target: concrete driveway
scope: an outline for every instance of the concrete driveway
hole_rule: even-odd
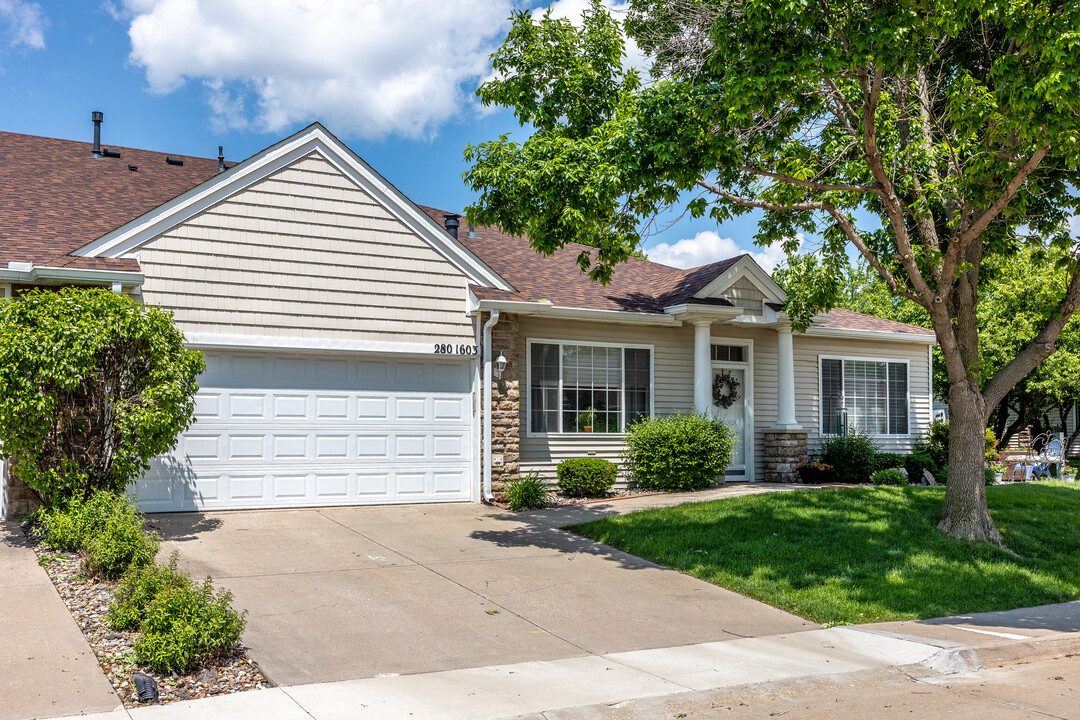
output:
[[[816,625],[782,611],[557,529],[559,525],[652,504],[672,504],[671,495],[658,498],[518,514],[473,504],[425,505],[160,515],[151,520],[165,539],[160,560],[178,551],[181,565],[198,577],[209,575],[234,594],[236,606],[249,611],[245,641],[253,658],[276,683],[284,685],[418,673],[682,645],[812,629]]]

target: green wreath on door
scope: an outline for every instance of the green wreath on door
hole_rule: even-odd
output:
[[[739,393],[741,386],[740,380],[727,371],[722,371],[715,375],[713,381],[713,400],[714,404],[725,409],[729,408],[737,402],[741,397]]]

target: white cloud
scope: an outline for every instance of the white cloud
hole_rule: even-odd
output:
[[[550,9],[553,17],[569,19],[574,25],[580,27],[582,23],[583,13],[591,7],[591,0],[557,0],[549,6],[533,9],[533,16],[537,18]],[[644,81],[648,81],[651,62],[632,38],[625,38],[625,49],[624,68],[636,68]],[[615,0],[604,0],[604,4],[610,13],[621,22],[629,9],[629,3]]]
[[[747,253],[767,272],[771,272],[780,263],[785,260],[786,255],[778,242],[759,251],[748,251],[743,249],[730,237],[724,238],[714,231],[700,231],[692,238],[681,239],[673,244],[661,243],[645,250],[649,260],[667,265],[685,269],[704,265]],[[799,235],[799,247],[803,245],[803,238]]]
[[[44,30],[48,22],[40,3],[23,0],[0,0],[0,36],[3,36],[11,47],[24,46],[33,49],[45,49]]]
[[[433,135],[438,126],[472,105],[471,90],[488,69],[488,57],[505,35],[512,0],[284,0],[125,0],[116,13],[130,21],[131,61],[144,70],[152,93],[170,93],[190,81],[202,81],[216,127],[247,127],[274,132],[296,123],[320,118],[342,135],[375,139],[388,136],[423,137]]]

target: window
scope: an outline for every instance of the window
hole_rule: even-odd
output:
[[[870,360],[858,360],[823,358],[821,362],[821,433],[836,434],[842,431],[843,415],[846,414],[848,428],[872,435],[903,435],[908,433],[908,367],[906,363]]]
[[[744,362],[745,350],[745,346],[739,345],[721,345],[713,344],[711,347],[711,360],[721,362]]]
[[[529,430],[534,433],[622,432],[626,425],[651,413],[651,349],[535,342],[529,344]]]

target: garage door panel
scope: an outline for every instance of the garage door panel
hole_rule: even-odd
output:
[[[199,378],[202,388],[196,399],[196,422],[181,436],[173,453],[155,460],[149,473],[132,488],[146,511],[278,507],[317,505],[468,500],[472,468],[471,363],[450,359],[303,356],[213,351],[207,353],[207,372]]]

